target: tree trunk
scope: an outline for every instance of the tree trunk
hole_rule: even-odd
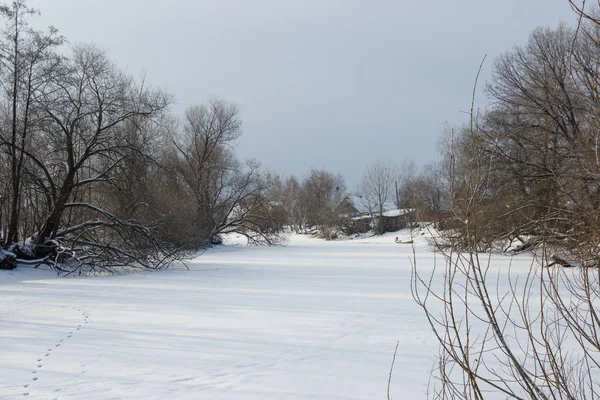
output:
[[[17,105],[18,75],[17,66],[18,68],[18,48],[19,28],[18,19],[19,13],[15,11],[15,29],[13,42],[14,50],[13,68],[12,97],[11,101],[12,113],[11,140],[11,172],[12,194],[10,216],[6,243],[9,245],[18,241],[19,198],[20,188],[20,178],[17,166],[17,151],[16,146],[17,140],[16,136],[17,132]]]
[[[34,250],[35,256],[47,253],[47,249],[45,245],[46,241],[55,237],[56,232],[60,227],[60,221],[73,187],[73,185],[75,174],[74,169],[70,169],[65,179],[59,195],[54,204],[52,211],[46,219],[40,231],[39,231]]]

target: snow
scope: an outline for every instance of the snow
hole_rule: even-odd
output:
[[[24,267],[0,273],[0,398],[77,399],[359,399],[385,398],[390,366],[396,342],[400,342],[390,388],[394,398],[425,398],[438,347],[421,311],[416,306],[409,290],[413,246],[394,244],[395,236],[404,241],[412,239],[409,231],[374,237],[363,237],[340,241],[325,241],[304,236],[291,236],[286,247],[245,246],[242,237],[226,237],[225,246],[218,246],[189,263],[189,268],[117,276],[57,278],[53,272]],[[425,235],[413,235],[419,267],[425,274],[433,266],[433,255],[426,243]]]
[[[350,204],[361,214],[370,214],[376,210],[373,209],[378,209],[378,205],[374,204],[373,203],[369,204],[369,200],[361,195],[357,194],[348,194],[345,199]],[[383,205],[383,211],[386,212],[390,211],[394,211],[398,209],[397,205],[391,201],[386,201]]]
[[[391,209],[387,211],[384,211],[382,215],[385,217],[396,217],[408,214],[414,210],[408,209],[399,209],[395,208],[397,209]],[[374,213],[366,215],[361,215],[350,218],[355,221],[366,219],[370,219],[374,216],[376,216],[380,214],[378,213]]]
[[[363,215],[352,217],[351,220],[356,221],[368,219],[372,219],[373,218],[372,215],[368,214],[370,215]]]
[[[0,249],[0,261],[5,259],[7,257],[14,259],[16,259],[16,254],[10,251],[4,250],[5,249]]]
[[[397,209],[392,209],[388,211],[383,212],[383,216],[386,217],[396,217],[410,213],[413,210],[409,209],[399,209],[395,208]]]

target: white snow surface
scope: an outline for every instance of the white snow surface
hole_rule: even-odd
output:
[[[329,242],[304,236],[292,235],[286,247],[252,247],[233,237],[189,263],[190,270],[181,269],[116,276],[57,278],[53,272],[24,267],[0,272],[0,399],[186,399],[385,399],[394,347],[399,344],[390,393],[397,399],[424,399],[438,347],[426,321],[410,294],[412,245],[396,244],[393,239],[410,240],[407,232]],[[415,238],[416,255],[422,270],[432,269],[433,255],[422,236]]]

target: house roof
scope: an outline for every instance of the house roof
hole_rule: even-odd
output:
[[[351,194],[347,195],[346,200],[347,201],[360,213],[369,213],[370,209],[369,211],[368,202],[362,196],[355,194]]]
[[[402,216],[410,213],[414,211],[413,209],[399,209],[395,208],[397,209],[390,210],[383,212],[382,216],[392,218]],[[356,221],[366,219],[370,219],[379,214],[377,213],[373,213],[373,215],[368,214],[356,216],[352,218],[350,218],[354,221]]]
[[[386,217],[396,217],[408,214],[412,212],[414,210],[412,209],[399,209],[395,208],[397,209],[390,210],[383,212],[383,216]]]
[[[348,194],[345,200],[349,202],[359,213],[366,213],[377,212],[376,207],[369,207],[369,202],[366,198],[361,195],[357,194]],[[386,201],[383,206],[383,211],[386,212],[398,209],[395,203],[391,201]]]

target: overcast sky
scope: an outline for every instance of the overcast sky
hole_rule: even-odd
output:
[[[516,44],[525,42],[530,32],[538,25],[555,26],[560,22],[573,23],[575,18],[565,0],[327,0],[30,0],[29,4],[41,10],[42,16],[36,24],[53,25],[71,42],[93,42],[106,49],[117,64],[136,75],[146,70],[150,83],[167,89],[176,96],[175,110],[180,113],[188,105],[200,103],[212,94],[236,104],[240,107],[243,120],[243,135],[238,144],[239,156],[258,159],[268,168],[302,177],[309,168],[325,168],[344,175],[350,190],[354,187],[366,165],[378,159],[399,161],[414,160],[419,165],[437,159],[436,141],[445,123],[460,124],[468,117],[460,111],[469,109],[473,81],[482,56],[489,55],[482,78],[489,78],[493,59]],[[477,102],[485,107],[485,97],[480,89]]]

